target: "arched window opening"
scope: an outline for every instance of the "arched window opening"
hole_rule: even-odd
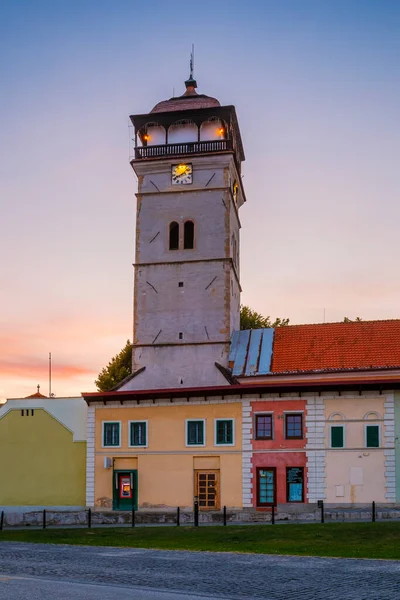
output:
[[[184,225],[184,249],[193,249],[194,247],[194,222],[192,221],[186,221]]]
[[[180,120],[171,125],[168,130],[168,144],[198,142],[198,127],[193,121],[189,120]]]
[[[178,250],[179,248],[179,224],[176,222],[171,222],[169,226],[169,250]]]
[[[141,142],[141,146],[166,145],[166,131],[164,127],[156,122],[149,122],[141,128],[138,132],[138,142]]]
[[[226,131],[227,131],[225,122],[216,117],[211,117],[209,120],[205,121],[201,124],[200,131],[200,141],[204,141],[226,139]]]

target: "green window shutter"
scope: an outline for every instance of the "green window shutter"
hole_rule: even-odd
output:
[[[114,423],[110,422],[108,423],[104,423],[103,436],[103,446],[120,446],[120,423]]]
[[[229,419],[230,420],[218,420],[216,427],[216,444],[233,444],[233,421]]]
[[[331,447],[334,448],[343,448],[344,446],[344,427],[342,426],[331,426]]]
[[[131,439],[130,444],[133,446],[147,446],[147,439],[146,422],[137,422],[135,423],[131,423]]]
[[[187,445],[204,445],[204,421],[187,421]]]
[[[379,447],[379,426],[377,425],[368,425],[366,428],[366,446],[369,447]]]

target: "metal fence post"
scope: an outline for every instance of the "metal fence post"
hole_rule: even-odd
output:
[[[43,529],[47,528],[46,527],[46,511],[44,508],[43,513]]]
[[[376,520],[376,505],[374,500],[372,503],[372,522],[375,522]]]
[[[225,505],[224,504],[223,511],[223,525],[226,526],[227,524],[227,514],[226,510],[227,510]]]
[[[88,528],[91,528],[91,509],[89,506],[88,513],[88,518],[87,520]]]
[[[194,526],[197,527],[199,526],[199,504],[197,498],[194,503]]]
[[[3,530],[4,518],[4,511],[1,512],[0,523],[0,531]]]
[[[275,524],[275,506],[273,503],[272,507],[271,520],[271,524]]]
[[[324,513],[324,501],[322,500],[318,500],[318,508],[322,509],[321,510],[321,523],[323,523],[325,522]]]
[[[177,507],[177,518],[176,525],[179,526],[180,526],[180,507]]]

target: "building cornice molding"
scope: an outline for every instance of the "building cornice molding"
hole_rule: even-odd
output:
[[[220,397],[224,398],[235,395],[241,397],[262,397],[262,394],[297,394],[301,397],[304,394],[309,393],[320,394],[331,391],[340,393],[346,391],[354,392],[360,395],[365,391],[375,391],[382,393],[386,390],[400,389],[400,374],[391,377],[371,378],[359,377],[358,379],[348,380],[346,378],[321,380],[314,381],[300,378],[289,381],[278,382],[274,381],[269,384],[237,385],[188,388],[179,388],[133,391],[81,393],[88,405],[92,402],[118,402],[122,404],[126,401],[135,401],[139,404],[143,400],[165,399],[172,403],[175,399],[184,398],[188,401],[192,398],[198,398]]]

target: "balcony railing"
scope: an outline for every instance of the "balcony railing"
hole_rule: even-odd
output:
[[[158,158],[168,156],[172,156],[192,154],[210,153],[214,152],[229,151],[233,150],[232,140],[226,139],[228,140],[217,140],[197,142],[189,142],[161,145],[152,145],[139,147],[135,148],[135,159],[154,158]]]

